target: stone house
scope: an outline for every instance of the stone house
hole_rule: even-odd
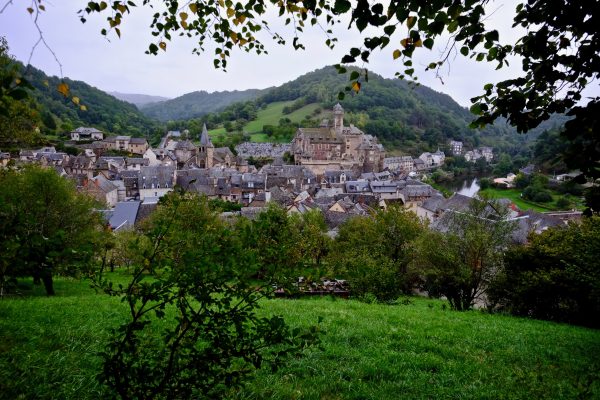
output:
[[[140,200],[143,200],[148,197],[155,197],[159,198],[173,190],[175,179],[175,168],[168,166],[145,166],[140,169],[138,180],[138,187]]]
[[[454,156],[457,156],[462,154],[463,149],[463,145],[462,141],[459,141],[451,140],[449,144],[451,152]]]
[[[104,133],[96,128],[86,127],[80,127],[70,132],[70,136],[72,141],[89,140],[104,140]]]
[[[146,152],[149,147],[149,145],[146,138],[139,138],[128,136],[121,135],[117,136],[109,137],[103,140],[104,145],[107,150],[115,150],[127,152],[142,155]]]
[[[91,195],[99,201],[111,208],[115,206],[119,200],[118,186],[101,175],[85,180],[83,186],[83,190]]]

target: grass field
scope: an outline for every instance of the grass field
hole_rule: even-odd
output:
[[[270,300],[262,302],[262,313],[283,315],[291,326],[315,325],[320,316],[324,332],[322,350],[315,348],[306,352],[305,357],[291,360],[279,372],[259,371],[254,379],[243,391],[231,394],[231,398],[248,399],[499,399],[521,399],[600,398],[599,366],[600,332],[574,326],[488,314],[476,311],[458,313],[446,309],[440,301],[412,297],[408,305],[374,305],[345,300],[324,298],[301,300]],[[126,316],[125,306],[117,299],[95,293],[86,282],[57,278],[57,297],[45,298],[41,288],[35,288],[33,296],[0,300],[0,399],[96,399],[106,395],[95,379],[101,365],[97,353],[102,350],[110,329]]]
[[[503,189],[489,188],[482,190],[478,193],[497,199],[502,198],[508,198],[522,210],[532,210],[540,212],[553,211],[560,209],[556,206],[556,202],[561,196],[555,193],[552,193],[553,201],[548,203],[537,203],[526,200],[521,197],[522,190],[514,188],[512,189]],[[582,200],[572,196],[569,197],[575,208],[584,208]]]
[[[285,116],[282,112],[284,107],[291,105],[294,101],[287,101],[285,102],[275,102],[270,104],[264,109],[259,110],[257,114],[257,119],[246,124],[244,128],[245,132],[249,133],[251,142],[255,142],[260,143],[272,141],[272,139],[262,132],[263,125],[278,125],[281,118],[288,118],[293,122],[299,122],[308,116],[312,116],[314,111],[321,106],[316,103],[309,104]],[[209,135],[214,139],[218,139],[227,133],[223,127],[209,130]],[[320,114],[317,118],[321,118]]]
[[[257,119],[248,123],[245,127],[245,131],[251,134],[256,133],[261,133],[264,125],[278,125],[280,118],[288,118],[293,122],[300,122],[307,116],[311,116],[315,109],[320,108],[319,104],[315,103],[309,104],[289,114],[285,115],[282,113],[284,107],[291,105],[294,101],[289,101],[285,102],[277,102],[271,103],[264,109],[258,110]]]

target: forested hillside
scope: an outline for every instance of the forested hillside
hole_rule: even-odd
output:
[[[423,86],[410,86],[407,82],[396,79],[386,79],[374,73],[369,73],[369,81],[364,83],[358,94],[350,93],[341,102],[336,96],[348,85],[348,74],[340,74],[331,66],[308,73],[280,86],[266,91],[254,101],[232,104],[223,111],[204,116],[194,121],[181,121],[180,126],[194,125],[201,126],[199,121],[208,123],[220,135],[226,131],[232,134],[246,132],[253,140],[274,131],[284,133],[274,136],[277,141],[288,141],[298,125],[302,126],[317,125],[321,117],[328,117],[327,112],[339,101],[346,111],[345,120],[378,137],[389,150],[410,153],[443,149],[450,139],[462,140],[468,149],[486,144],[509,154],[523,153],[527,143],[545,129],[562,125],[562,118],[552,118],[534,132],[525,135],[517,134],[515,130],[502,121],[481,130],[474,130],[468,127],[474,117],[468,110],[457,103],[449,96]],[[259,110],[270,110],[281,104],[285,104],[278,117],[279,127],[268,125],[259,133],[255,128],[262,123]],[[304,121],[296,122],[289,118],[292,112],[310,108],[323,111],[306,115]]]
[[[108,94],[81,81],[76,81],[66,78],[62,80],[69,88],[69,94],[78,98],[81,105],[85,105],[85,110],[73,103],[72,97],[66,97],[56,90],[61,81],[58,77],[50,77],[40,70],[30,67],[25,76],[35,89],[30,91],[30,95],[37,104],[43,124],[42,131],[48,135],[60,135],[80,126],[92,126],[104,131],[109,134],[117,134],[137,136],[150,136],[159,131],[159,124],[144,115],[132,104],[119,100]]]
[[[149,104],[141,107],[142,112],[147,116],[163,121],[190,119],[199,117],[212,112],[218,111],[231,104],[237,102],[255,99],[265,91],[254,89],[249,89],[244,91],[225,91],[209,93],[205,91],[197,91],[169,100],[157,103]]]

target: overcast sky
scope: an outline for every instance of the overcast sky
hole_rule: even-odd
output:
[[[190,54],[194,44],[193,39],[175,37],[174,42],[168,42],[167,51],[155,56],[143,54],[152,39],[149,29],[151,10],[139,8],[124,20],[121,40],[112,35],[109,41],[100,34],[105,16],[92,15],[84,25],[80,22],[76,12],[87,3],[81,0],[43,0],[47,11],[40,16],[39,22],[47,42],[54,51],[63,67],[63,76],[84,81],[103,90],[174,97],[197,90],[215,91],[224,90],[240,90],[280,85],[310,71],[338,62],[351,46],[360,46],[362,41],[355,31],[345,31],[345,25],[339,25],[335,32],[340,42],[333,51],[324,46],[325,36],[319,29],[307,29],[303,38],[307,51],[294,51],[291,46],[277,46],[266,34],[259,38],[267,45],[270,54],[260,56],[236,50],[229,61],[228,73],[214,69],[212,51],[200,56]],[[443,84],[430,72],[424,72],[425,65],[438,59],[444,43],[440,41],[432,51],[422,48],[414,62],[420,82],[440,92],[447,93],[464,106],[468,106],[471,97],[481,94],[483,85],[515,76],[519,71],[519,63],[516,59],[509,68],[495,72],[495,64],[478,63],[459,55],[451,59],[450,68],[443,73]],[[0,34],[8,39],[11,54],[25,63],[38,36],[27,9],[29,2],[15,0],[0,16]],[[513,43],[519,32],[510,28],[516,1],[496,1],[487,6],[489,11],[496,10],[487,21],[500,30],[502,42]],[[390,78],[401,69],[401,63],[392,59],[392,51],[399,46],[401,35],[397,35],[396,46],[392,43],[383,51],[375,53],[367,67],[371,71]],[[50,75],[60,75],[60,68],[48,50],[39,45],[30,62]],[[277,18],[271,18],[272,28],[286,37],[290,37],[290,28],[281,26]]]

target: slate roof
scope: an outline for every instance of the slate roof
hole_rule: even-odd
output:
[[[115,207],[109,220],[109,223],[112,229],[116,231],[125,228],[129,228],[133,227],[136,221],[138,212],[141,202],[139,201],[128,201],[124,202],[118,202]]]
[[[159,188],[173,188],[174,184],[173,179],[174,167],[170,166],[164,166],[147,166],[141,167],[140,174],[138,180],[138,186],[140,189]]]
[[[346,192],[349,193],[358,193],[369,192],[371,191],[370,187],[370,183],[367,181],[346,181],[345,188],[346,186]]]
[[[428,199],[423,202],[421,206],[423,208],[429,211],[436,212],[439,210],[440,206],[444,203],[446,199],[440,194],[436,193]]]
[[[207,130],[206,124],[204,124],[203,127],[200,137],[200,145],[204,147],[214,147],[211,140]]]
[[[116,185],[112,182],[101,175],[99,175],[89,180],[88,186],[92,186],[93,185],[105,193],[109,193],[113,191],[118,189],[118,186]]]

